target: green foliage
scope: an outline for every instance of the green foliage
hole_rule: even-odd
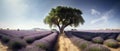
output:
[[[116,40],[112,39],[107,39],[109,40],[105,40],[104,43],[106,45],[109,47],[116,48],[120,45],[119,44]]]
[[[9,47],[10,48],[14,50],[17,50],[22,48],[26,46],[27,45],[25,41],[20,39],[14,38],[16,39],[12,39],[9,43],[8,45]]]
[[[82,50],[89,46],[91,43],[87,41],[83,41],[78,44],[81,50]]]
[[[57,30],[55,29],[50,30],[53,32],[57,32]]]
[[[45,50],[35,46],[31,46],[29,47],[28,47],[20,49],[20,51],[47,51]]]
[[[48,49],[46,44],[41,43],[40,42],[37,46],[42,49],[48,50],[46,49]]]
[[[84,49],[84,51],[109,51],[111,50],[101,45],[97,44],[93,44]]]
[[[17,31],[20,31],[20,29],[17,29]]]
[[[59,30],[60,28],[64,28],[69,25],[72,26],[76,27],[80,24],[83,24],[85,22],[81,15],[82,14],[81,10],[74,8],[62,6],[57,6],[56,8],[52,8],[52,9],[49,14],[50,15],[46,16],[45,20],[44,18],[44,23],[47,24],[49,24],[50,27],[54,26],[58,26]]]
[[[56,29],[52,29],[52,31],[58,31]]]
[[[30,38],[25,41],[29,44],[33,43],[34,39],[32,38]]]
[[[2,36],[1,41],[5,43],[9,42],[9,40],[10,40],[8,36]]]
[[[98,43],[103,43],[104,39],[103,41],[103,38],[99,37],[96,37],[92,39],[93,42]]]

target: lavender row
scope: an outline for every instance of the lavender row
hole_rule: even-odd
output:
[[[30,44],[36,40],[38,40],[51,34],[53,33],[50,31],[46,31],[46,32],[38,34],[34,34],[29,36],[26,36],[22,39],[26,40],[26,42]]]
[[[73,35],[71,34],[73,33],[67,32],[66,31],[66,35],[70,38],[71,42],[74,42],[72,43],[80,48],[80,51],[95,51],[93,50],[100,51],[109,51],[111,50],[107,48],[100,44],[95,44],[91,42],[77,37]]]
[[[15,30],[0,30],[0,33],[6,34],[12,36],[16,37],[19,36],[24,36],[24,34],[29,34],[33,32],[36,32],[34,31],[28,30],[30,31],[26,30],[17,31]]]
[[[45,50],[35,46],[31,46],[29,47],[23,48],[18,51],[47,51]]]
[[[98,33],[86,32],[72,32],[72,34],[80,38],[84,38],[83,39],[91,41],[93,39],[91,38],[97,37],[101,37],[105,40],[106,39],[113,38],[111,39],[116,39],[116,37],[117,37],[119,33]]]
[[[56,33],[54,33],[46,37],[39,40],[37,40],[31,45],[36,46],[37,46],[43,49],[49,50],[53,50],[54,44],[55,46],[55,41],[57,40],[58,34]]]
[[[47,32],[45,31],[39,31],[27,30],[19,30],[21,31],[13,30],[0,30],[0,33],[10,36],[17,37],[23,37],[35,34],[40,34],[44,32]]]

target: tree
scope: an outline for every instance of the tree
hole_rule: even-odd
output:
[[[57,26],[59,28],[59,32],[62,33],[64,32],[65,27],[69,26],[69,24],[72,28],[72,26],[77,27],[80,23],[81,25],[85,22],[81,15],[82,14],[81,10],[74,8],[62,6],[57,6],[56,8],[52,8],[49,14],[48,13],[48,17],[47,15],[45,19],[44,18],[44,23],[47,24],[49,24],[50,27],[55,26]]]

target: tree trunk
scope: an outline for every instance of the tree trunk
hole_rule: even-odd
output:
[[[60,34],[64,34],[64,28],[63,27],[59,29],[60,33]]]

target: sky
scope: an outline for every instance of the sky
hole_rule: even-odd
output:
[[[39,28],[50,29],[49,26],[49,25],[43,23],[44,18],[47,16],[51,9],[52,8],[54,8],[58,6],[66,6],[79,9],[84,13],[82,15],[85,21],[86,22],[82,25],[79,25],[79,26],[75,28],[76,27],[69,27],[69,26],[65,29],[73,29],[71,28],[80,29],[104,29],[106,28],[117,29],[119,28],[120,30],[120,23],[119,25],[120,19],[120,1],[118,0],[0,0],[0,28],[5,28],[16,29],[20,28],[18,29],[26,29]]]

